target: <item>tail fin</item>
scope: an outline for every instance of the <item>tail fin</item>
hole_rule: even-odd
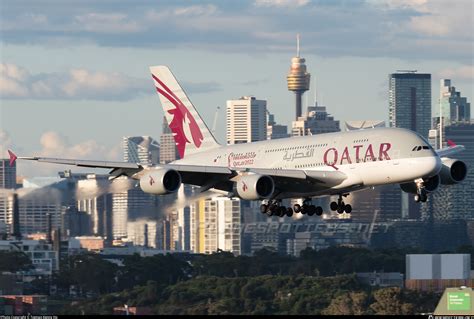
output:
[[[171,130],[173,132],[175,141],[180,157],[183,158],[187,155],[204,151],[209,149],[218,147],[219,145],[184,91],[181,87],[172,73],[167,66],[152,66],[150,69],[154,83],[164,110],[166,119]]]

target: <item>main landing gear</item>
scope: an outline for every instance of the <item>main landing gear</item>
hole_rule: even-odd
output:
[[[295,213],[299,213],[306,214],[310,216],[312,216],[316,214],[317,216],[321,216],[323,212],[323,208],[319,206],[312,205],[312,203],[311,198],[307,198],[303,200],[303,205],[298,204],[294,204],[293,209]]]
[[[349,195],[350,194],[339,194],[339,197],[337,202],[331,202],[330,207],[332,211],[336,211],[340,214],[344,213],[345,212],[349,214],[352,210],[352,206],[349,204],[345,204],[342,198],[343,196],[345,197]]]
[[[267,204],[261,204],[260,209],[261,213],[266,214],[270,217],[271,216],[275,216],[282,217],[286,216],[291,217],[293,214],[293,209],[290,207],[286,207],[282,205],[281,204],[281,200],[269,200]]]
[[[291,217],[294,213],[298,213],[307,214],[311,216],[315,215],[320,216],[322,215],[323,211],[322,207],[313,205],[311,203],[311,199],[306,199],[303,201],[303,205],[296,204],[292,207],[286,207],[281,205],[281,200],[269,200],[267,204],[261,204],[260,209],[261,213],[266,214],[269,216],[276,216],[281,217],[285,216]]]
[[[427,200],[427,192],[424,185],[423,179],[419,179],[415,181],[417,189],[417,193],[414,196],[415,203],[416,202],[426,202]]]

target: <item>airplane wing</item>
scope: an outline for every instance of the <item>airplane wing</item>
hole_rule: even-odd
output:
[[[448,140],[447,143],[448,143],[448,147],[436,150],[435,150],[439,157],[445,157],[453,155],[458,153],[464,150],[466,148],[462,145],[459,145],[455,144],[452,140]]]
[[[221,166],[180,165],[178,164],[167,164],[162,166],[178,171],[181,175],[183,183],[201,186],[201,192],[208,190],[212,188],[230,192],[232,191],[234,183],[238,176],[245,173],[252,173],[271,176],[275,183],[276,188],[285,189],[291,188],[292,184],[305,185],[316,184],[323,188],[328,188],[339,184],[347,178],[347,175],[338,171],[310,171],[287,169],[243,168],[232,168]]]
[[[275,187],[285,191],[295,185],[303,187],[315,184],[322,188],[329,188],[339,184],[348,177],[343,173],[338,171],[309,171],[289,169],[243,168],[233,168],[222,166],[188,165],[175,164],[163,164],[155,167],[163,167],[173,169],[179,172],[182,178],[182,183],[201,186],[201,191],[205,191],[212,188],[221,190],[231,192],[236,178],[245,173],[253,173],[271,176],[275,182]],[[116,177],[124,175],[130,177],[146,168],[138,163],[103,161],[69,159],[40,157],[18,157],[9,149],[10,161],[11,166],[17,159],[59,164],[95,168],[106,168],[113,169],[108,173],[112,176]]]
[[[66,159],[59,158],[37,157],[19,157],[10,150],[8,151],[10,158],[10,166],[18,159],[23,160],[27,160],[50,163],[59,164],[69,165],[81,167],[100,168],[108,168],[112,169],[110,173],[113,176],[117,177],[121,175],[125,175],[130,177],[134,174],[142,170],[143,168],[140,164],[136,163],[123,162],[101,161],[88,160]]]

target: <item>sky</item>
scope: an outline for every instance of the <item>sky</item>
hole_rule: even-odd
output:
[[[211,127],[217,112],[216,138],[221,142],[225,141],[225,101],[250,94],[267,101],[268,110],[274,114],[278,123],[290,125],[294,115],[294,95],[286,89],[286,79],[291,59],[296,53],[296,33],[301,36],[301,53],[311,74],[311,89],[303,97],[304,105],[313,104],[316,98],[340,122],[351,120],[388,120],[388,75],[398,70],[416,70],[432,74],[432,104],[435,109],[439,93],[439,78],[451,78],[453,85],[472,101],[474,94],[474,2],[470,0],[324,0],[159,1],[75,0],[66,1],[50,0],[11,1],[0,0],[0,157],[7,157],[7,149],[12,147],[19,155],[93,159],[122,160],[121,140],[123,136],[149,135],[158,139],[161,132],[163,112],[148,69],[152,65],[168,65],[182,85],[207,124]],[[56,165],[19,162],[17,175],[32,176],[54,176],[66,167]]]

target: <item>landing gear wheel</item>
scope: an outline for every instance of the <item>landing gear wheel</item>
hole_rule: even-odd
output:
[[[342,207],[338,207],[337,212],[339,214],[340,214],[344,213],[344,209]]]
[[[291,217],[293,214],[293,209],[290,207],[288,207],[286,211],[286,216]]]
[[[301,209],[301,205],[297,204],[294,204],[293,209],[295,213],[300,213],[302,208]]]
[[[428,198],[426,194],[422,195],[420,199],[422,203],[423,202],[426,202]]]
[[[338,208],[338,203],[336,202],[331,202],[330,207],[330,208],[332,211],[336,211]]]
[[[417,195],[414,195],[414,201],[416,202],[420,202],[421,200],[421,196],[419,194],[415,194]]]
[[[349,214],[352,212],[352,206],[350,204],[346,204],[344,208],[344,211]]]
[[[281,217],[285,216],[286,212],[286,208],[285,206],[282,206],[278,207],[278,216]]]
[[[321,216],[323,213],[323,208],[321,206],[317,206],[316,208],[315,206],[315,213],[317,216]]]
[[[316,212],[316,207],[313,205],[309,205],[308,208],[308,214],[309,216],[313,216]]]
[[[268,209],[268,205],[264,204],[261,204],[260,207],[260,211],[263,215],[264,214],[266,213]]]
[[[271,213],[272,214],[268,216],[272,216],[277,215],[278,211],[278,206],[274,204],[272,204],[271,206],[270,204],[269,210]]]
[[[300,213],[303,214],[307,214],[308,212],[308,205],[304,204],[303,205],[301,208],[301,209]]]

